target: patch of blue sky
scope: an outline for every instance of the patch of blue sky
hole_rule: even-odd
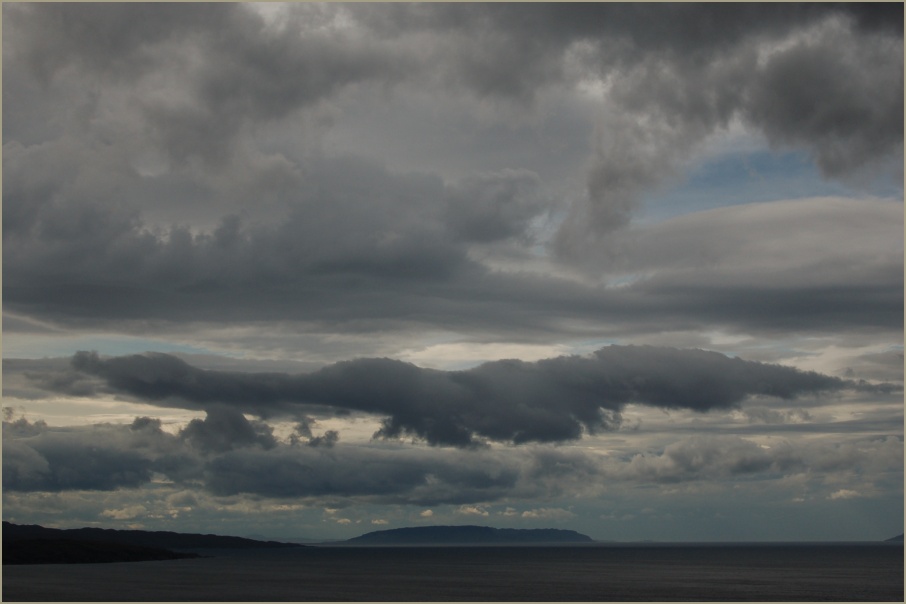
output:
[[[875,179],[870,184],[862,183],[850,185],[844,182],[825,178],[806,152],[796,151],[782,152],[760,150],[726,154],[692,165],[678,182],[674,182],[647,198],[638,222],[643,224],[657,222],[680,215],[728,206],[779,200],[826,196],[854,197],[859,196],[890,197],[902,198],[903,192],[902,183],[892,179]]]

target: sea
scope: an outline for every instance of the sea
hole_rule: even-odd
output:
[[[904,551],[902,543],[848,543],[654,544],[597,544],[558,546],[481,546],[385,547],[314,546],[285,549],[230,550],[198,550],[204,558],[166,561],[95,564],[3,566],[2,601],[236,601],[259,602],[296,601],[554,601],[558,602],[719,601],[904,601]]]

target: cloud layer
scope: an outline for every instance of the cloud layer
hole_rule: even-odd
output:
[[[158,421],[139,417],[130,425],[102,425],[80,428],[57,428],[20,419],[3,423],[3,489],[10,493],[82,491],[111,491],[156,485],[180,489],[202,489],[211,496],[226,497],[244,494],[344,507],[356,502],[427,506],[493,504],[524,498],[551,499],[566,490],[576,497],[597,496],[622,484],[653,484],[672,485],[723,480],[773,480],[783,477],[866,472],[866,480],[877,480],[861,494],[869,497],[902,470],[902,441],[893,437],[850,437],[832,444],[798,439],[774,441],[773,446],[760,446],[750,439],[727,435],[686,437],[658,450],[644,451],[625,458],[534,446],[520,452],[510,449],[486,449],[451,451],[431,449],[352,447],[321,448],[257,438],[235,438],[228,447],[211,447],[197,438],[198,425],[213,429],[228,419],[251,433],[256,428],[235,411],[223,410],[174,435],[162,431]],[[551,518],[538,509],[521,515],[525,518]],[[833,499],[835,481],[830,480],[827,496]],[[559,517],[572,517],[560,510]]]
[[[44,388],[72,395],[86,394],[86,388],[164,405],[208,411],[208,421],[188,425],[185,434],[207,448],[222,449],[231,441],[268,443],[267,437],[233,416],[211,415],[212,411],[225,408],[262,417],[289,417],[304,420],[308,414],[329,409],[336,413],[362,412],[386,417],[376,435],[388,439],[412,434],[434,445],[472,446],[485,440],[515,443],[568,441],[620,426],[622,408],[631,403],[671,409],[728,409],[756,396],[786,399],[852,389],[879,392],[895,390],[896,385],[870,385],[791,368],[730,358],[715,352],[657,347],[609,346],[587,357],[560,357],[531,363],[515,360],[495,361],[464,371],[437,371],[390,359],[361,359],[333,364],[310,374],[242,373],[198,369],[176,357],[160,353],[109,358],[85,352],[74,355],[70,372],[33,375],[33,382]],[[100,379],[90,386],[86,376]]]
[[[6,307],[72,326],[114,318],[138,331],[145,319],[171,322],[282,319],[329,329],[439,326],[478,334],[511,317],[501,331],[530,328],[563,301],[549,292],[564,288],[558,280],[491,273],[486,259],[530,264],[535,245],[598,279],[608,277],[609,259],[622,263],[635,256],[614,244],[612,233],[626,229],[648,192],[667,181],[714,136],[738,122],[776,147],[805,150],[828,178],[856,178],[861,171],[884,170],[902,154],[902,31],[893,24],[902,7],[820,5],[631,7],[616,5],[519,7],[487,5],[438,6],[287,5],[271,19],[245,5],[173,6],[153,10],[127,5],[75,9],[61,5],[11,5],[5,8],[4,75],[10,85],[4,100],[4,255]],[[476,149],[553,124],[558,107],[545,104],[554,89],[578,90],[587,83],[600,92],[587,116],[598,123],[586,156],[570,155],[588,166],[583,188],[554,190],[549,153],[543,161],[513,156],[509,165],[448,177],[443,158],[426,171],[391,170],[350,148],[331,154],[324,138],[378,93],[389,107],[429,94],[411,114],[430,124],[426,111],[449,113],[449,131],[466,127],[458,115],[483,111],[488,122],[526,115],[506,128],[469,130]],[[602,315],[622,323],[640,303],[647,316],[680,307],[685,321],[714,316],[750,328],[769,317],[794,316],[783,329],[822,313],[798,313],[787,297],[838,296],[839,281],[826,290],[776,292],[779,307],[752,321],[745,287],[717,296],[712,289],[674,292],[638,286],[639,297],[573,286],[561,314],[585,319]],[[886,317],[887,287],[902,290],[902,279],[891,277],[852,303],[869,317]],[[694,317],[695,305],[727,296],[726,306]],[[868,260],[901,275],[902,262],[873,256]],[[866,204],[852,212],[876,217],[887,210]],[[829,236],[819,216],[808,228],[816,237]],[[512,311],[516,300],[529,304],[528,317]],[[670,256],[695,258],[696,250],[683,248]],[[701,216],[702,230],[715,227]]]
[[[867,518],[884,538],[902,530],[903,130],[903,5],[871,4],[360,4],[330,3],[102,4],[6,3],[3,9],[3,126],[4,518],[215,530],[277,534],[287,525],[328,539],[363,526],[398,526],[420,522],[561,523],[603,538],[708,538],[780,536],[864,538]]]

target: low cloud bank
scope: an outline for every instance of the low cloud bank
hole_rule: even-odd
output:
[[[519,499],[535,504],[520,517],[555,519],[569,517],[569,511],[546,504],[566,492],[578,497],[594,496],[623,484],[671,485],[696,482],[771,480],[799,476],[787,486],[805,486],[806,477],[823,497],[840,488],[839,484],[858,484],[865,497],[902,484],[903,437],[894,435],[860,436],[821,441],[775,438],[768,445],[733,435],[696,435],[631,455],[602,455],[582,450],[543,445],[471,449],[342,445],[333,447],[311,446],[271,438],[266,426],[246,419],[237,411],[220,408],[173,435],[162,430],[160,420],[141,416],[130,425],[99,424],[85,427],[55,427],[23,419],[3,422],[3,493],[143,492],[142,506],[158,506],[152,493],[185,493],[167,503],[173,510],[196,507],[198,498],[244,496],[290,499],[296,504],[341,507],[353,503],[430,506],[455,505],[461,515],[488,515],[490,504],[510,505]],[[128,519],[145,509],[123,504],[106,515]],[[233,429],[213,441],[202,436],[228,423]]]
[[[490,362],[465,371],[437,371],[382,357],[340,362],[309,374],[255,373],[201,370],[172,355],[157,353],[106,358],[87,351],[74,355],[68,375],[38,374],[31,379],[48,390],[84,396],[87,391],[128,396],[164,406],[203,410],[228,408],[262,418],[277,417],[306,418],[309,414],[362,412],[385,416],[376,437],[416,436],[432,445],[475,446],[490,440],[518,444],[533,442],[564,442],[620,426],[622,408],[631,403],[670,409],[690,409],[701,412],[736,407],[753,395],[787,399],[846,390],[890,391],[900,387],[888,384],[872,385],[777,365],[741,360],[710,351],[644,346],[607,346],[588,356],[565,356],[533,362],[506,360]],[[265,435],[246,430],[248,439],[268,439]],[[196,436],[207,440],[206,433],[198,432]]]

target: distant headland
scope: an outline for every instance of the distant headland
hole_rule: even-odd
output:
[[[205,534],[191,534],[166,531],[122,530],[93,528],[65,529],[46,528],[38,525],[18,525],[3,520],[2,526],[3,548],[3,564],[54,564],[115,562],[165,560],[198,557],[197,553],[172,550],[200,550],[214,548],[227,548],[231,549],[301,547],[297,544],[254,540],[245,538]]]
[[[512,544],[525,545],[529,544],[588,543],[594,542],[593,538],[572,530],[556,529],[500,529],[483,526],[464,525],[460,526],[436,526],[400,528],[370,532],[341,543],[355,545],[423,545]]]

